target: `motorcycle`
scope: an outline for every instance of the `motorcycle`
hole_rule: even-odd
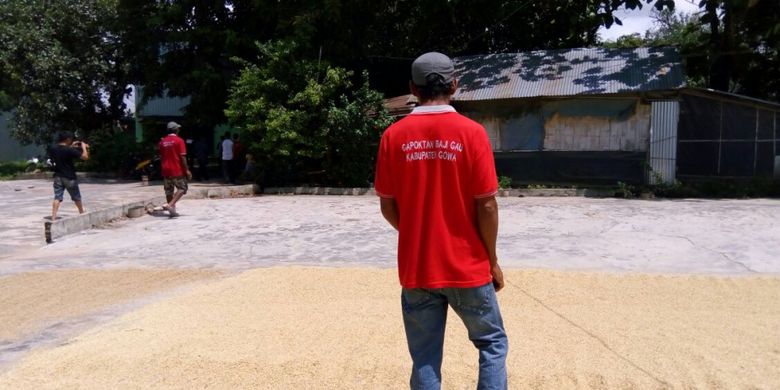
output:
[[[145,176],[150,180],[162,180],[160,156],[156,156],[150,159],[146,159],[138,162],[131,173],[131,177],[136,180],[141,180]]]

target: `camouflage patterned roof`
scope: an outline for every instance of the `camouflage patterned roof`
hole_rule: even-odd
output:
[[[454,59],[460,82],[454,100],[463,101],[486,100],[514,98],[566,96],[589,94],[612,94],[677,89],[685,86],[682,62],[675,48],[669,47],[626,49],[585,48],[561,50],[551,50],[458,57]]]

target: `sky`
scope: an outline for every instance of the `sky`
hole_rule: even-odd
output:
[[[653,4],[643,4],[642,10],[628,10],[622,9],[615,12],[615,16],[623,22],[622,26],[614,24],[608,29],[603,27],[598,30],[602,40],[614,40],[623,35],[629,35],[633,33],[638,33],[642,36],[648,30],[654,27],[651,13],[654,8]],[[693,13],[699,10],[698,1],[682,0],[675,0],[675,12]]]

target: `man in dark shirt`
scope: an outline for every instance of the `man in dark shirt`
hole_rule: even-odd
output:
[[[49,149],[50,158],[53,165],[54,173],[54,180],[53,184],[54,192],[54,200],[52,206],[52,221],[57,220],[57,214],[60,204],[63,200],[64,191],[67,190],[71,198],[74,202],[80,214],[84,213],[84,209],[78,184],[74,163],[75,159],[87,160],[89,157],[89,145],[82,141],[73,143],[73,134],[68,131],[63,131],[58,134],[57,143]]]
[[[208,181],[209,179],[208,170],[209,146],[208,142],[205,137],[201,136],[195,143],[193,148],[194,154],[195,159],[198,165],[198,179],[201,181]]]

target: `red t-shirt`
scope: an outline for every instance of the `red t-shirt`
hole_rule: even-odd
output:
[[[186,147],[185,143],[180,137],[172,133],[161,139],[158,145],[161,158],[161,173],[163,177],[180,177],[185,175],[185,172],[181,163],[180,156],[182,155],[186,155]]]
[[[399,212],[398,268],[401,285],[406,288],[474,287],[484,285],[492,280],[487,252],[478,232],[474,199],[496,195],[498,187],[493,154],[485,129],[479,124],[455,112],[451,106],[425,106],[416,108],[412,114],[390,126],[382,136],[377,161],[375,189],[380,197],[395,199]]]

